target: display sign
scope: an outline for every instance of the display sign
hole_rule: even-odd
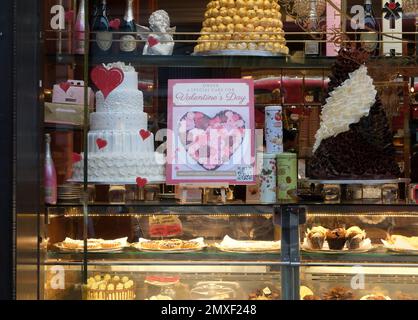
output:
[[[255,184],[255,153],[254,130],[254,86],[252,80],[237,79],[225,80],[169,80],[168,97],[168,130],[167,184],[195,184],[206,183]]]
[[[383,17],[382,21],[383,33],[382,41],[383,39],[383,55],[389,55],[393,54],[396,55],[401,55],[403,51],[402,44],[402,0],[382,0],[383,8]]]

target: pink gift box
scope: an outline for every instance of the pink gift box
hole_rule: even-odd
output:
[[[55,103],[60,103],[71,104],[84,105],[84,81],[76,80],[67,80],[69,81],[54,85],[53,89],[53,93],[52,102]],[[92,89],[88,87],[88,104],[91,110],[94,106],[94,94]]]

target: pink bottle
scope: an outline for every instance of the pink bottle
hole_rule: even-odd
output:
[[[46,142],[45,169],[44,183],[45,183],[45,204],[56,205],[57,203],[57,176],[51,152],[51,148],[50,146],[51,142],[51,138],[50,134],[46,134],[45,137]]]
[[[85,52],[85,7],[84,9],[85,4],[85,0],[81,0],[79,6],[76,20],[74,30],[73,52],[75,54],[79,54],[83,55]]]

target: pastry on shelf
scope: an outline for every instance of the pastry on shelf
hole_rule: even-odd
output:
[[[391,298],[387,296],[379,294],[368,294],[370,295],[366,295],[360,298],[360,300],[391,300]]]
[[[255,55],[261,51],[271,54],[288,54],[289,50],[286,44],[285,36],[281,19],[280,6],[277,0],[239,0],[235,1],[221,0],[215,0],[208,3],[203,22],[200,36],[194,51],[197,54],[213,54],[224,51],[223,54],[229,54],[224,50],[228,50],[232,54],[240,54],[236,51],[249,55]]]
[[[362,243],[366,238],[366,232],[358,227],[357,226],[353,226],[346,230],[346,245],[348,249],[352,250],[359,249]]]
[[[129,244],[127,242],[127,237],[123,238],[111,240],[97,239],[87,239],[87,250],[101,250],[105,251],[106,250],[121,249]],[[67,237],[65,240],[60,243],[54,245],[62,250],[69,250],[80,251],[84,249],[84,240],[75,240]]]
[[[400,235],[390,235],[387,240],[382,240],[383,244],[388,248],[397,251],[404,251],[402,250],[409,251],[407,250],[414,251],[418,251],[418,237],[408,237]]]
[[[263,289],[259,289],[249,295],[249,300],[279,300],[281,296],[279,291],[275,289],[271,289],[270,287],[266,287]]]
[[[329,230],[321,226],[316,226],[318,227],[313,227],[312,229],[308,229],[306,236],[308,246],[313,249],[318,249],[318,250],[322,249],[328,231]]]
[[[254,252],[254,253],[259,252],[275,252],[281,250],[281,241],[268,241],[246,240],[237,240],[230,237],[227,234],[223,239],[221,243],[216,243],[213,245],[221,251],[232,252],[243,252],[247,253]]]
[[[328,230],[326,234],[326,239],[330,250],[341,250],[344,248],[346,241],[346,230],[343,228],[337,228],[332,230]]]
[[[355,296],[351,289],[339,286],[333,288],[322,294],[322,299],[325,300],[355,300]]]
[[[91,277],[87,280],[87,285],[86,300],[134,300],[136,296],[135,291],[135,284],[133,280],[126,276],[121,277],[116,275],[112,277],[110,274],[100,275],[99,274]]]
[[[159,251],[163,252],[178,251],[187,251],[200,250],[206,247],[206,245],[203,238],[198,238],[190,240],[171,239],[161,240],[149,240],[140,238],[138,243],[133,244],[134,247],[140,250],[151,251]]]

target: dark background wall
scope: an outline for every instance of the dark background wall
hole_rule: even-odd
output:
[[[13,170],[13,78],[13,25],[11,17],[13,16],[13,1],[7,0],[1,2],[0,23],[0,299],[11,299],[13,296],[13,284],[14,280],[13,263],[13,212],[12,208],[13,198],[13,186],[12,182]]]

